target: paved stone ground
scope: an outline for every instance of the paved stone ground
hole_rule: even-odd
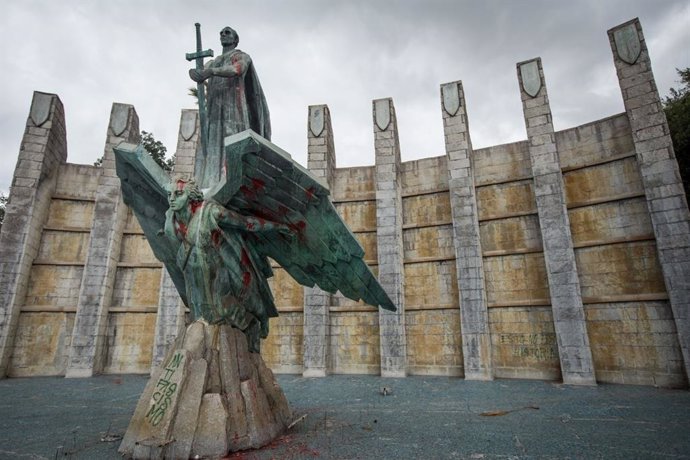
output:
[[[296,413],[308,415],[288,433],[266,448],[230,456],[237,459],[302,458],[371,459],[461,458],[478,459],[515,458],[690,458],[690,391],[633,386],[601,385],[594,387],[574,387],[540,381],[502,380],[491,382],[477,382],[451,378],[417,376],[394,380],[371,376],[331,376],[321,379],[306,379],[282,374],[278,379]],[[119,442],[103,442],[103,435],[122,435],[147,377],[126,375],[75,379],[52,378],[8,379],[0,381],[0,459],[116,459]],[[391,387],[393,394],[383,397],[379,392],[382,386]]]

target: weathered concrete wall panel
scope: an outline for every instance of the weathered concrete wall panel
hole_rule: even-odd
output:
[[[360,167],[342,168],[335,170],[334,184],[331,185],[331,194],[332,200],[336,202],[344,200],[370,200],[375,198],[374,166],[364,166]]]
[[[595,244],[613,243],[617,241],[637,239],[652,239],[653,235],[651,223],[647,209],[646,201],[643,197],[611,202],[573,209],[569,210],[569,215],[574,245],[579,246]]]
[[[495,146],[479,149],[473,151],[473,164],[475,175],[475,185],[479,187],[484,185],[519,180],[531,177],[531,169],[527,141],[513,143]]]
[[[447,158],[444,156],[427,158],[402,163],[400,172],[401,176],[401,186],[403,195],[407,195],[424,194],[448,189]]]
[[[676,334],[676,330],[670,306],[667,301],[644,302],[608,303],[585,305],[585,309],[592,352],[597,371],[598,380],[602,382],[647,385],[656,385],[664,387],[685,387],[687,383],[684,375],[683,360]]]
[[[524,305],[546,305],[550,304],[549,288],[543,253],[529,253],[527,254],[516,254],[504,256],[486,257],[484,261],[487,297],[489,306]]]
[[[480,234],[482,249],[485,254],[489,253],[512,252],[530,252],[542,250],[542,242],[538,219],[535,213],[530,215],[485,221],[480,223]]]
[[[644,195],[639,169],[634,156],[624,159],[573,171],[565,173],[563,177],[565,183],[566,201],[569,206],[585,204],[603,200]]]
[[[423,310],[413,310],[408,302],[406,316],[408,361],[409,373],[413,375],[432,375],[463,376],[462,344],[460,329],[460,316],[457,308],[449,309]]]
[[[67,263],[84,264],[86,257],[89,239],[89,234],[85,232],[66,232],[50,230],[45,230],[42,234],[38,255],[36,260],[41,261],[50,261],[62,263]]]
[[[406,281],[404,291],[406,306],[406,311],[426,307],[453,307],[458,308],[458,292],[455,261],[451,260],[433,262],[411,263],[405,263],[404,268]]]
[[[83,267],[74,265],[61,266],[53,265],[33,265],[30,274],[28,289],[24,305],[31,306],[49,306],[59,308],[76,308],[80,289],[83,271]]]
[[[161,269],[157,268],[136,268],[118,267],[115,279],[111,306],[115,308],[148,307],[156,308],[158,305],[159,286],[161,274]]]
[[[403,234],[404,246],[404,258],[406,262],[420,259],[431,258],[443,258],[454,259],[455,257],[453,242],[453,232],[452,225],[448,225],[411,228],[404,230]]]
[[[269,324],[270,332],[268,338],[262,341],[261,348],[261,354],[266,363],[274,372],[281,373],[302,373],[303,367],[303,340],[304,318],[302,312],[281,312],[279,318],[271,318]]]
[[[152,355],[154,331],[156,317],[155,313],[112,313],[108,314],[106,353],[106,357],[103,372],[107,374],[134,373],[134,374],[149,373]]]
[[[375,201],[352,201],[350,202],[335,203],[335,207],[339,214],[348,224],[352,232],[376,230],[376,205]]]
[[[556,141],[558,145],[560,163],[562,168],[566,170],[594,164],[628,155],[634,155],[634,149],[629,122],[624,113],[562,131],[556,133]]]
[[[102,168],[88,165],[71,164],[67,163],[60,166],[57,181],[56,189],[53,195],[65,198],[69,198],[95,201],[99,178],[102,172]]]
[[[489,308],[489,319],[491,326],[492,352],[495,376],[499,378],[527,378],[551,380],[559,380],[561,375],[558,352],[551,308],[547,307],[521,307]]]
[[[46,227],[67,229],[72,228],[89,230],[93,220],[94,202],[90,201],[55,199],[51,201]]]
[[[145,236],[137,234],[124,234],[122,240],[121,245],[120,262],[122,263],[157,264],[162,265],[155,257]]]
[[[380,374],[380,346],[378,312],[374,311],[370,312],[343,312],[331,310],[330,317],[331,322],[330,329],[331,372],[338,374]]]
[[[406,228],[416,226],[443,225],[452,223],[449,195],[447,192],[440,192],[421,195],[411,196],[404,197],[402,201],[403,205],[403,224]]]
[[[480,187],[477,188],[477,202],[479,218],[480,221],[533,213],[536,213],[536,207],[532,184],[529,180],[520,181]]]
[[[377,245],[376,234],[375,230],[368,232],[360,232],[354,233],[355,237],[364,250],[365,252],[364,261],[370,266],[377,263]]]
[[[277,265],[273,265],[272,269],[275,275],[269,279],[269,284],[273,293],[276,306],[279,312],[283,309],[290,311],[302,311],[304,303],[304,289],[283,269]]]
[[[595,299],[606,298],[612,296],[655,294],[663,297],[666,292],[660,267],[656,253],[656,246],[654,242],[645,241],[639,242],[581,248],[576,250],[576,258],[579,271],[582,295],[586,303],[590,303]]]
[[[49,376],[64,375],[74,322],[75,313],[51,312],[21,312],[19,319],[19,324],[10,366],[8,373],[9,377]]]

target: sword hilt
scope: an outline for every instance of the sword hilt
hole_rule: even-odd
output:
[[[201,34],[200,27],[200,23],[195,23],[196,33],[196,52],[192,53],[186,53],[186,59],[189,61],[196,60],[196,69],[199,70],[203,69],[203,57],[213,57],[214,53],[212,49],[202,50]]]

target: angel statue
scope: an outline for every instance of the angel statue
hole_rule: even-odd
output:
[[[203,194],[194,179],[177,177],[173,181],[150,157],[141,145],[123,143],[116,147],[117,173],[120,178],[124,200],[134,211],[156,257],[164,263],[193,319],[203,319],[212,324],[229,324],[247,334],[251,352],[260,352],[260,339],[268,335],[268,319],[278,315],[267,280],[272,274],[269,258],[275,260],[300,284],[310,287],[317,286],[331,293],[340,292],[349,298],[394,311],[395,307],[363,260],[364,251],[335,210],[328,197],[330,191],[284,151],[251,130],[226,138],[223,179]]]
[[[210,323],[226,322],[243,331],[247,336],[250,350],[258,353],[260,349],[260,338],[266,338],[268,333],[268,318],[278,316],[271,293],[264,281],[265,274],[270,274],[270,266],[256,266],[260,272],[255,271],[255,264],[263,262],[253,252],[253,247],[245,242],[244,234],[261,233],[273,238],[281,236],[291,238],[292,234],[288,226],[251,216],[244,216],[213,201],[205,201],[194,179],[178,177],[170,183],[169,201],[170,207],[166,213],[165,236],[173,241],[181,242],[177,255],[177,265],[183,273],[193,318],[205,318]]]

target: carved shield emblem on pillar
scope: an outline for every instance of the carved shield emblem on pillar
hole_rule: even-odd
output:
[[[614,40],[616,47],[617,53],[621,60],[631,65],[635,63],[639,57],[641,52],[641,44],[636,25],[635,23],[630,23],[618,29],[613,32]]]
[[[32,105],[30,111],[30,117],[35,126],[39,127],[46,122],[49,116],[52,98],[53,96],[45,93],[35,92],[33,98]]]
[[[453,82],[441,86],[443,108],[449,116],[455,116],[460,106],[459,82]]]
[[[129,107],[125,105],[121,104],[114,104],[111,116],[111,127],[112,131],[115,136],[119,136],[123,133],[127,126],[129,114]]]
[[[539,72],[538,61],[536,59],[520,65],[520,72],[524,91],[531,97],[536,97],[540,90],[542,85],[542,81]]]
[[[381,131],[385,131],[388,127],[390,123],[391,119],[390,114],[390,99],[380,99],[374,101],[374,113],[375,123]]]
[[[322,133],[324,129],[325,125],[324,114],[324,108],[321,106],[310,106],[309,122],[309,126],[310,130],[315,137],[319,137]]]
[[[192,137],[196,131],[197,119],[197,110],[186,110],[182,112],[180,128],[180,133],[182,137],[185,141],[189,141]]]

